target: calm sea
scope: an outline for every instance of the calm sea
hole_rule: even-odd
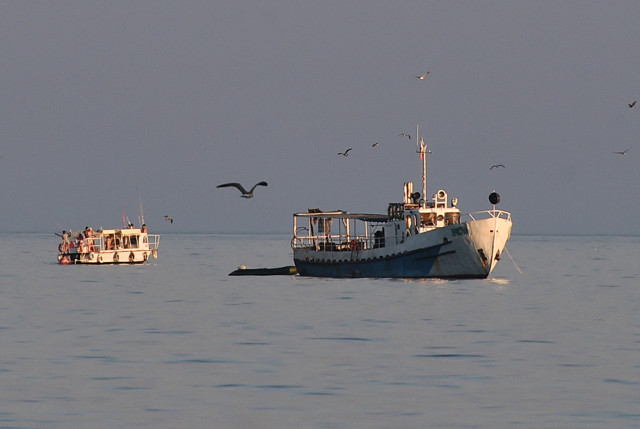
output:
[[[288,277],[228,277],[237,266],[272,267],[292,264],[288,235],[163,235],[158,259],[149,264],[132,266],[62,266],[55,264],[58,239],[51,234],[0,234],[0,428],[9,428],[429,428],[638,428],[640,421],[640,237],[576,237],[514,236],[491,279],[460,281],[367,279],[346,280]]]

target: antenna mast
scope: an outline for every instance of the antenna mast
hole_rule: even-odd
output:
[[[426,207],[427,197],[427,160],[428,146],[424,143],[424,139],[419,137],[419,125],[417,125],[416,140],[418,147],[418,152],[420,153],[420,157],[423,163],[422,184],[422,199]]]

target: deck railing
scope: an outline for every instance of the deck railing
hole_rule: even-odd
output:
[[[104,238],[106,237],[95,236],[97,237],[88,237],[82,240],[81,242],[73,241],[73,245],[70,245],[68,249],[71,253],[86,253],[107,250],[143,250],[142,241],[134,245],[130,244],[124,245],[121,243],[117,245],[113,244],[108,248],[105,247],[106,244]],[[148,250],[158,250],[160,239],[160,235],[154,234],[148,234],[147,236]]]
[[[292,238],[291,245],[293,249],[308,249],[334,251],[353,251],[366,250],[385,246],[385,238],[372,236],[339,234],[337,235],[314,235],[296,236]]]
[[[154,234],[149,234],[147,235],[148,239],[149,249],[152,250],[157,250],[159,246],[160,239],[160,235]]]
[[[473,212],[463,215],[464,219],[467,217],[474,221],[479,220],[491,218],[498,218],[510,221],[511,220],[511,216],[510,212],[495,209],[493,210],[489,210]]]

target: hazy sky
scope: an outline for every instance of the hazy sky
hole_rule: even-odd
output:
[[[120,226],[122,209],[134,220],[141,198],[147,223],[153,232],[289,232],[294,212],[315,208],[385,213],[388,202],[401,202],[403,181],[415,181],[419,190],[420,170],[414,144],[399,136],[402,131],[414,135],[418,124],[433,153],[429,159],[429,197],[441,187],[459,199],[462,212],[491,208],[486,196],[495,188],[502,196],[501,208],[512,212],[515,233],[639,234],[640,188],[640,108],[630,109],[627,104],[640,98],[639,1],[170,1],[16,1],[0,1],[0,157],[2,231],[57,231],[61,229]],[[247,201],[234,189],[215,189],[218,184],[235,180],[249,186],[262,179],[270,183]],[[176,219],[172,226],[161,217],[167,213]],[[633,146],[625,156],[612,153]],[[353,147],[347,158],[336,153]],[[425,81],[414,77],[430,70]],[[497,162],[507,168],[489,170]]]

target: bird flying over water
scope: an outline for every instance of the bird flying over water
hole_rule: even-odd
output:
[[[490,167],[490,170],[494,170],[492,169],[500,167],[505,168],[507,168],[502,164],[495,164]]]
[[[400,133],[402,134],[398,134],[403,137],[408,137],[406,138],[411,139],[411,135],[406,133]]]
[[[372,144],[372,147],[376,147],[379,146],[379,142],[376,142]]]
[[[622,155],[624,155],[633,147],[630,147],[622,151],[614,151],[614,153]]]
[[[430,72],[428,70],[427,72],[421,75],[415,77],[421,80],[424,80],[426,77]]]
[[[217,186],[217,188],[230,187],[234,187],[238,189],[242,194],[241,196],[244,198],[252,198],[253,196],[254,189],[258,186],[268,186],[267,182],[263,181],[256,183],[248,192],[241,184],[237,183],[228,183],[222,184]]]
[[[636,101],[633,102],[629,104],[628,103],[629,108],[634,108],[636,105]]]
[[[341,155],[346,157],[347,155],[348,157],[348,153],[351,149],[352,151],[352,148],[349,148],[343,152],[339,152],[338,155]]]
[[[167,215],[165,215],[164,218],[168,221],[170,221],[170,223],[173,223],[173,218]]]

